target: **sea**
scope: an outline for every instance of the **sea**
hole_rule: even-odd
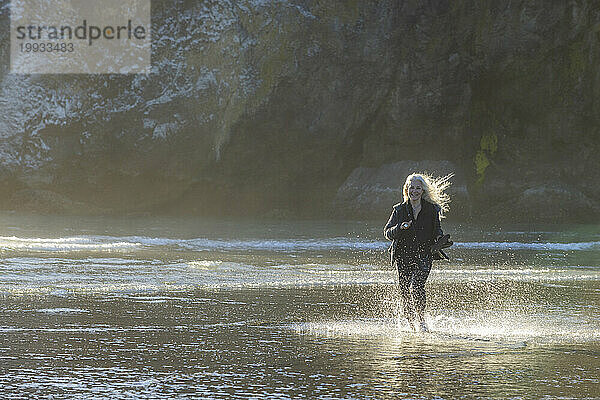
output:
[[[401,302],[382,229],[388,217],[378,221],[314,221],[188,218],[180,217],[84,217],[38,216],[5,213],[0,216],[0,399],[261,399],[600,399],[600,225],[478,225],[444,222],[442,226],[456,244],[447,250],[450,261],[436,261],[427,284],[427,333],[413,333],[401,314]]]

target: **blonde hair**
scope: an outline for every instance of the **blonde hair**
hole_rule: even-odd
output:
[[[451,200],[449,195],[445,191],[451,184],[450,180],[454,175],[453,173],[437,178],[424,173],[412,173],[407,177],[403,187],[402,193],[404,202],[408,202],[409,198],[408,189],[412,180],[417,180],[423,185],[423,193],[422,198],[440,207],[440,218],[444,218],[444,213],[449,211],[449,204]]]

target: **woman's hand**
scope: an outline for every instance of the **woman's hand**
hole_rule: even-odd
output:
[[[400,224],[400,229],[407,230],[405,229],[409,229],[412,223],[412,220],[408,221],[405,221]]]

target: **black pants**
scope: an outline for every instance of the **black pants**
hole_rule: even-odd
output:
[[[399,288],[403,303],[403,309],[405,317],[411,322],[417,317],[421,320],[423,320],[426,302],[425,284],[430,272],[432,265],[432,257],[430,252],[424,250],[418,252],[413,255],[396,259],[394,262],[399,274]]]

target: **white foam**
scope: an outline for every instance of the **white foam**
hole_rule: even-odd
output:
[[[252,240],[227,240],[198,238],[181,241],[178,245],[193,250],[229,249],[244,250],[294,251],[317,250],[359,250],[382,249],[386,246],[386,242],[376,241],[363,241],[355,239],[341,238],[315,239],[295,239],[273,240],[268,239]]]
[[[10,237],[0,237],[0,249],[5,250],[10,250],[44,252],[62,252],[85,251],[119,251],[136,249],[140,248],[141,244],[117,238],[97,236],[84,236],[60,238],[21,238],[12,236]]]
[[[340,250],[355,251],[367,251],[372,250],[383,251],[389,246],[389,242],[342,237],[311,239],[222,239],[200,238],[184,239],[157,237],[135,236],[81,236],[57,238],[22,238],[13,236],[0,238],[0,249],[9,250],[65,252],[90,251],[133,251],[145,248],[168,247],[172,250],[190,250],[195,251],[218,250],[259,250],[284,252]],[[498,250],[527,250],[562,251],[600,250],[600,241],[563,243],[545,242],[526,243],[522,242],[492,242],[455,242],[455,248]]]
[[[530,243],[518,242],[458,242],[454,245],[459,248],[478,249],[501,250],[538,250],[561,251],[588,250],[600,250],[600,242],[596,241],[590,242],[577,242],[565,243],[543,242]]]
[[[192,269],[211,271],[226,270],[233,271],[237,270],[252,269],[257,267],[252,265],[234,262],[230,262],[217,260],[197,260],[183,264],[188,266]]]
[[[51,314],[76,314],[87,313],[90,311],[82,309],[66,308],[53,308],[49,309],[41,309],[35,310],[40,313]]]

